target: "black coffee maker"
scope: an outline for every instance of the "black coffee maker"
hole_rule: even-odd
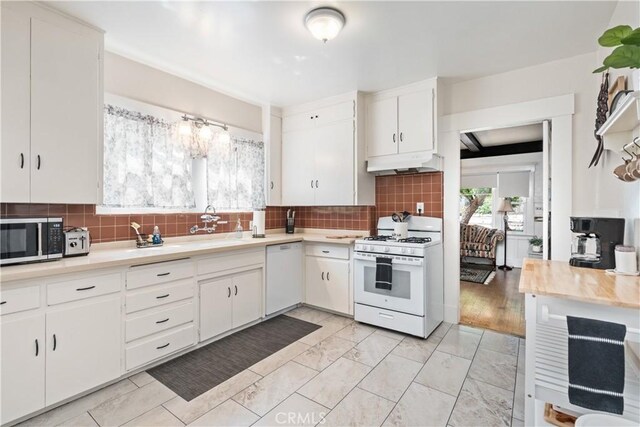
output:
[[[570,261],[570,265],[574,266],[601,269],[615,269],[615,245],[623,244],[625,220],[621,218],[574,217],[570,217],[571,230],[574,234],[572,241],[572,251]]]

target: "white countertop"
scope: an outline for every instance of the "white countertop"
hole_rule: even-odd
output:
[[[277,233],[269,234],[264,238],[253,238],[245,234],[244,238],[238,239],[232,234],[203,235],[165,239],[164,246],[140,249],[136,248],[134,241],[108,243],[92,245],[90,254],[86,256],[73,257],[49,262],[6,266],[0,268],[0,283],[39,278],[55,275],[87,271],[106,268],[145,264],[237,250],[264,247],[270,245],[302,241],[318,243],[352,245],[357,238],[330,238],[326,236],[336,236],[348,234],[369,235],[365,232],[356,232],[340,233],[333,230],[315,230],[301,232],[293,234]]]

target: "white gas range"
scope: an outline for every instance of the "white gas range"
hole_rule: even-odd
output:
[[[394,227],[394,223],[391,217],[381,217],[378,221],[378,235],[356,241],[354,257],[354,282],[355,320],[426,338],[442,322],[444,309],[443,298],[443,254],[441,240],[442,220],[438,218],[410,216],[408,220],[408,239],[395,240],[391,237]],[[392,272],[391,289],[384,289],[376,286],[376,265],[378,257],[391,259]]]

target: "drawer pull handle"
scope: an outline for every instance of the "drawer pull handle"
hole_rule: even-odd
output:
[[[166,272],[164,273],[159,273],[158,272],[157,277],[167,276],[170,275],[170,272]]]
[[[322,280],[324,281],[324,274],[326,273],[322,272],[321,275]]]
[[[232,288],[228,287],[228,298],[232,297],[231,296],[231,289]]]
[[[39,344],[38,339],[35,339],[35,356],[37,357],[39,354]]]
[[[57,339],[55,334],[53,334],[53,351],[55,351],[57,347]]]
[[[322,252],[326,254],[329,254],[331,252],[328,250],[323,250]]]
[[[168,347],[170,344],[171,343],[167,343],[167,344],[157,347],[158,350],[161,349]]]
[[[234,285],[234,289],[235,289],[234,295],[237,295],[238,293],[238,289],[236,285]]]
[[[89,287],[77,288],[76,291],[83,291],[93,289],[96,287],[94,286],[87,286]]]
[[[394,316],[384,313],[381,313],[380,311],[379,316],[381,317],[390,319],[394,319]]]
[[[0,305],[3,305],[7,303],[7,301],[2,301],[1,300]]]
[[[161,299],[169,297],[170,294],[166,294],[164,295],[158,296],[155,298],[160,299]]]
[[[331,273],[327,272],[326,277],[327,277],[327,281],[331,280],[330,279],[330,274]]]
[[[166,318],[166,319],[158,321],[156,321],[156,324],[161,324],[167,322],[169,319],[170,318]]]

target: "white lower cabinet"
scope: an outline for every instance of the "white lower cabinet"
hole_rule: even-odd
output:
[[[352,314],[350,291],[350,265],[349,261],[324,257],[310,256],[306,256],[306,296],[305,300],[307,304],[346,314]]]
[[[249,323],[262,317],[263,295],[262,291],[263,277],[263,267],[222,277],[200,282],[200,341],[204,341],[227,331]]]
[[[104,300],[49,312],[46,317],[46,405],[52,404],[114,379],[120,376],[121,322],[121,299],[119,295]]]
[[[37,314],[32,316],[9,321],[3,321],[0,327],[0,424],[4,424],[10,421],[40,409],[45,406],[45,319],[45,314]]]

